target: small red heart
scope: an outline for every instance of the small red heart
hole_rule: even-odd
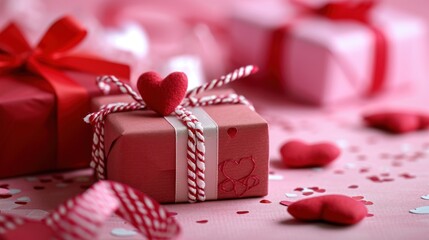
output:
[[[163,80],[157,73],[153,72],[146,72],[140,76],[137,83],[137,87],[140,93],[148,108],[153,110],[163,116],[166,116],[173,112],[177,106],[181,103],[186,93],[188,82],[186,74],[181,72],[174,72],[170,74]]]
[[[429,116],[422,114],[397,111],[391,112],[382,112],[364,115],[363,118],[367,126],[383,130],[391,133],[400,134],[429,128]]]
[[[350,197],[342,195],[325,195],[299,200],[289,205],[287,211],[296,219],[304,221],[320,221],[320,220],[336,224],[347,225],[355,224],[362,220],[367,215],[368,211],[364,204]]]
[[[282,158],[283,163],[288,167],[293,168],[317,167],[324,166],[330,163],[338,157],[340,153],[340,149],[336,145],[329,143],[319,143],[310,145],[300,141],[294,140],[286,143],[281,147],[280,151]]]

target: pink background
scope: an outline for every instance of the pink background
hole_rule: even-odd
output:
[[[269,195],[263,198],[252,198],[240,200],[216,201],[194,204],[174,204],[166,205],[169,211],[178,213],[175,217],[182,227],[182,239],[356,239],[427,239],[429,231],[429,215],[410,214],[409,210],[423,206],[429,206],[429,201],[420,197],[429,194],[428,182],[429,140],[428,130],[399,136],[386,134],[363,126],[360,117],[363,112],[380,109],[393,108],[428,111],[429,101],[429,80],[419,84],[414,93],[405,93],[397,92],[386,94],[376,99],[320,109],[288,103],[281,96],[271,95],[269,99],[266,92],[260,92],[244,86],[236,85],[237,92],[245,95],[252,101],[259,112],[270,124],[271,179],[269,185]],[[60,203],[85,189],[93,180],[88,169],[56,176],[51,175],[0,180],[0,185],[8,184],[10,189],[15,189],[11,198],[0,199],[0,208],[2,212],[14,213],[40,219]],[[304,223],[296,221],[286,212],[286,207],[279,204],[282,200],[293,201],[307,197],[298,191],[293,190],[298,187],[317,187],[325,189],[324,193],[312,193],[310,197],[324,194],[337,193],[352,196],[362,196],[373,205],[367,205],[369,212],[374,215],[366,218],[356,226],[342,227],[321,223]],[[341,147],[342,153],[338,160],[326,168],[295,170],[285,169],[280,162],[279,147],[288,139],[300,139],[310,142],[329,140]],[[429,24],[429,10],[427,0],[391,0],[392,4],[425,17]],[[131,229],[128,224],[116,217],[112,217],[103,229],[101,239],[141,239],[141,236],[122,237],[112,236],[112,229],[117,228]],[[368,180],[372,176],[394,180],[379,183]],[[23,198],[30,201],[26,205],[15,204]],[[268,199],[272,203],[259,203],[261,199]],[[0,194],[11,191],[0,187]],[[295,198],[287,197],[285,193],[296,194]],[[246,214],[237,214],[237,211],[250,211]],[[34,190],[34,186],[44,187],[40,190]],[[208,220],[207,223],[198,223],[199,220]]]

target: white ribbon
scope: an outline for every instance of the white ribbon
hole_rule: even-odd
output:
[[[217,199],[218,173],[218,141],[219,137],[218,130],[218,126],[214,120],[201,108],[194,108],[190,110],[195,117],[200,121],[203,126],[206,150],[205,155],[205,188],[206,200],[213,200]],[[187,142],[188,138],[187,129],[177,117],[173,116],[166,116],[165,118],[175,130],[176,142],[176,177],[175,198],[175,202],[188,202],[188,177],[187,170],[188,166],[187,161]]]

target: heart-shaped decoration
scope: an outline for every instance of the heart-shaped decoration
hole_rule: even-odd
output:
[[[396,111],[394,112],[382,112],[371,114],[364,115],[363,118],[367,126],[379,129],[388,132],[397,134],[401,134],[429,128],[429,116],[422,114],[406,112]]]
[[[221,171],[224,175],[226,177],[232,180],[238,181],[242,179],[248,178],[253,172],[255,167],[255,163],[252,157],[246,157],[238,160],[239,161],[233,160],[227,160],[223,162],[221,167]]]
[[[304,221],[323,221],[343,225],[349,225],[358,223],[367,215],[368,211],[364,204],[350,197],[343,195],[325,195],[299,200],[289,205],[287,211],[296,219]]]
[[[157,73],[153,72],[146,72],[140,76],[137,83],[137,87],[140,93],[148,108],[153,110],[163,116],[166,116],[173,112],[177,106],[181,103],[186,93],[188,84],[188,80],[186,74],[181,72],[174,72],[170,74],[163,80]]]
[[[337,158],[340,154],[340,149],[336,145],[329,143],[325,143],[307,144],[300,141],[294,140],[286,143],[281,147],[280,151],[282,158],[283,163],[288,167],[293,168],[318,167],[324,166],[330,163]]]

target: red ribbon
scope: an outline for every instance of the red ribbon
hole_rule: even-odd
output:
[[[371,79],[371,85],[368,90],[369,95],[375,94],[381,90],[385,81],[386,70],[388,57],[387,56],[388,49],[387,40],[382,31],[372,24],[369,18],[370,11],[374,8],[375,2],[371,0],[365,0],[358,2],[349,1],[337,2],[331,2],[321,6],[322,7],[313,7],[305,4],[298,0],[291,0],[291,2],[303,10],[302,14],[305,16],[310,14],[322,16],[335,21],[351,20],[359,22],[366,25],[374,34],[374,44],[375,48],[373,56],[374,62],[373,71]],[[271,45],[269,52],[268,60],[269,72],[273,78],[280,80],[284,75],[285,69],[281,70],[285,41],[290,36],[289,31],[293,23],[289,23],[273,31]]]
[[[52,92],[55,94],[57,103],[57,131],[58,141],[57,154],[60,168],[69,166],[73,161],[71,154],[75,145],[82,136],[85,136],[86,129],[82,123],[82,119],[86,114],[89,97],[87,90],[75,82],[62,71],[67,70],[71,70],[99,75],[104,74],[112,74],[122,78],[128,79],[130,70],[128,66],[103,60],[98,58],[84,55],[70,54],[67,53],[83,41],[86,35],[86,30],[71,17],[65,16],[52,24],[40,41],[35,47],[31,47],[21,31],[14,23],[9,24],[0,34],[0,73],[4,73],[16,71],[27,71],[42,77],[52,88]],[[31,84],[40,84],[40,82],[35,81]]]

